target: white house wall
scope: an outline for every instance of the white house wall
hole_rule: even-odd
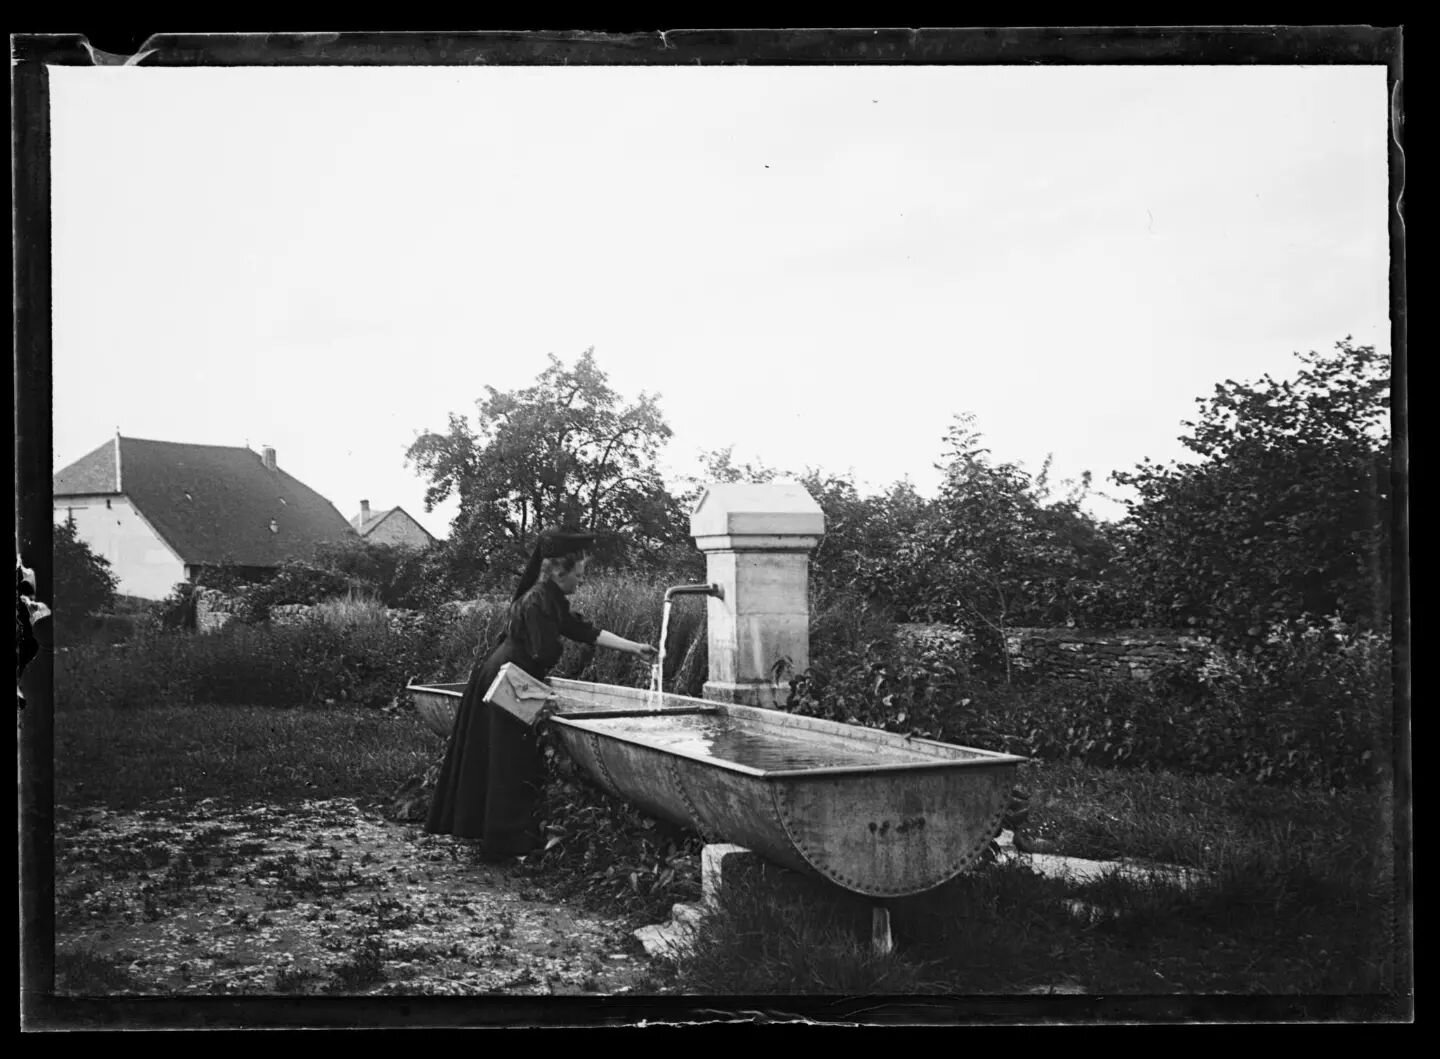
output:
[[[117,591],[121,594],[154,600],[166,598],[177,583],[186,580],[184,564],[124,497],[102,497],[67,497],[54,499],[54,520],[57,525],[65,522],[68,514],[73,516],[78,536],[98,555],[108,560],[119,581]]]

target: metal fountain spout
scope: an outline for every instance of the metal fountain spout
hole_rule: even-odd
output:
[[[723,599],[723,589],[718,583],[708,584],[688,584],[673,586],[665,591],[663,599],[661,628],[658,652],[655,662],[652,664],[650,690],[657,695],[662,694],[666,644],[672,600],[678,595],[704,595]]]
[[[669,603],[674,596],[689,594],[705,595],[723,599],[723,588],[718,584],[691,584],[674,586],[667,589],[664,596],[664,602]]]

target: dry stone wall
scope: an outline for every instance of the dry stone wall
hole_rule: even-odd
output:
[[[1075,629],[1042,629],[1028,628],[1011,630],[1007,640],[1013,666],[1038,670],[1061,679],[1086,680],[1098,677],[1125,677],[1146,680],[1163,666],[1180,663],[1201,664],[1210,653],[1210,643],[1206,638],[1172,629],[1138,629],[1118,631],[1091,631]]]
[[[1014,668],[1034,671],[1056,679],[1082,681],[1105,678],[1147,679],[1163,666],[1178,663],[1201,664],[1210,655],[1211,643],[1208,639],[1182,630],[1166,629],[1090,630],[1068,628],[1015,628],[1007,631],[1007,645]],[[952,626],[915,624],[904,627],[905,638],[918,645],[963,651],[969,644],[965,632]]]
[[[195,593],[195,629],[201,633],[215,633],[237,619],[237,602],[218,590],[207,588],[198,588]]]

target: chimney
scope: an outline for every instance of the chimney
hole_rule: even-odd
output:
[[[273,447],[267,446],[263,448],[263,459],[265,467],[271,471],[277,470],[276,455],[276,451]]]
[[[360,501],[360,527],[363,528],[370,519],[371,515],[370,508],[370,503],[367,499]]]

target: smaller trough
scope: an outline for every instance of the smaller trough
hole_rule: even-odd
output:
[[[747,847],[780,865],[825,878],[849,891],[878,898],[907,896],[933,889],[976,864],[999,832],[1022,757],[937,742],[778,711],[614,686],[556,679],[546,685],[507,665],[486,698],[513,709],[515,690],[529,688],[531,701],[544,690],[556,699],[550,728],[574,762],[613,795],[650,814],[695,831],[708,843],[728,842]],[[448,735],[464,685],[410,686],[420,715],[438,732]]]

